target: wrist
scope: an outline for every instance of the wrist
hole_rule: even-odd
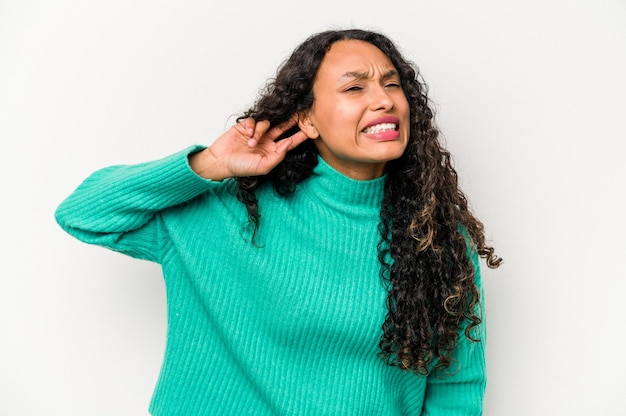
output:
[[[216,155],[212,151],[210,147],[208,147],[200,151],[192,154],[188,156],[189,165],[195,173],[205,179],[216,181],[220,181],[231,176],[220,162]]]

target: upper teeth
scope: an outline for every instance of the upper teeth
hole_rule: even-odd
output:
[[[362,131],[367,134],[377,133],[385,131],[396,130],[396,126],[397,127],[395,123],[383,123],[368,127]]]

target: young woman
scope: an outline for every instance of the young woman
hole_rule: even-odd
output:
[[[160,160],[132,166],[114,166],[93,173],[57,209],[56,220],[68,233],[84,241],[162,264],[167,293],[168,327],[166,355],[150,408],[154,415],[278,414],[285,415],[481,415],[485,384],[484,331],[478,257],[485,258],[488,266],[497,267],[500,261],[485,241],[483,226],[469,211],[447,151],[441,147],[423,83],[415,69],[385,36],[360,29],[317,33],[297,47],[258,100],[233,127],[207,147],[195,146]]]

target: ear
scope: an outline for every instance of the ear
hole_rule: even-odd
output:
[[[308,138],[312,139],[316,139],[319,137],[319,133],[315,127],[313,121],[311,117],[310,110],[306,110],[298,113],[298,125],[301,131],[302,131],[306,134]]]

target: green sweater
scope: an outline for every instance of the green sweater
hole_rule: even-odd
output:
[[[168,313],[167,345],[163,365],[149,410],[155,415],[481,415],[485,383],[484,342],[472,343],[462,337],[455,353],[458,363],[454,376],[421,376],[387,365],[377,356],[381,327],[386,314],[384,289],[377,254],[379,214],[385,178],[358,182],[335,171],[321,159],[313,174],[289,197],[280,197],[269,187],[258,190],[261,219],[256,245],[250,244],[245,207],[234,197],[232,181],[215,182],[198,177],[187,164],[188,154],[201,148],[195,146],[161,160],[130,166],[114,166],[97,171],[84,181],[56,210],[57,223],[77,239],[161,264],[166,286]],[[484,327],[477,334],[484,339]],[[472,258],[478,271],[477,257]]]

